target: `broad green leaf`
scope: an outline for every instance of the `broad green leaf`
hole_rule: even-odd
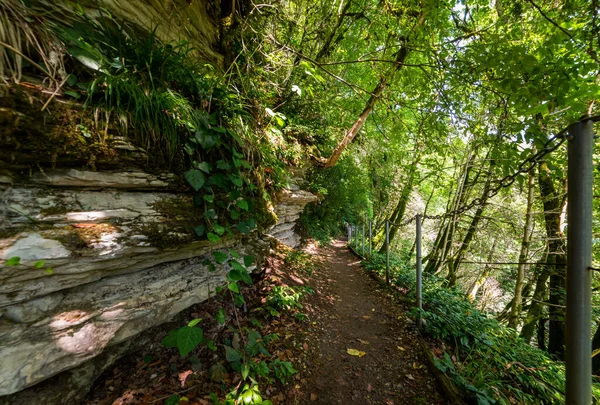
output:
[[[239,293],[239,287],[237,283],[238,282],[232,282],[228,283],[228,289],[236,293]]]
[[[219,242],[221,238],[217,235],[211,232],[210,231],[207,235],[208,240],[214,243]]]
[[[205,195],[204,194],[203,199],[206,201],[210,203],[213,203],[215,198],[214,195]]]
[[[192,327],[186,326],[178,330],[177,337],[177,346],[180,352],[180,354],[183,358],[185,356],[193,350],[202,342],[203,334],[203,329],[196,327]]]
[[[236,269],[231,269],[227,274],[227,279],[232,282],[234,282],[239,281],[243,279],[243,277],[240,271]]]
[[[242,178],[237,175],[233,174],[231,174],[227,177],[238,187],[242,187],[243,183],[243,182]]]
[[[251,255],[247,255],[243,257],[244,263],[244,265],[247,267],[251,266],[254,262],[255,261],[255,257]]]
[[[206,162],[203,162],[198,164],[198,169],[208,174],[209,173],[212,171],[212,166],[210,163]]]
[[[201,189],[205,183],[205,179],[204,175],[200,170],[194,169],[190,169],[184,173],[184,177],[193,188],[197,191]]]
[[[247,211],[248,209],[248,202],[245,200],[241,199],[241,200],[236,201],[236,205],[241,209]]]
[[[206,343],[207,346],[210,350],[215,351],[217,350],[217,348],[216,344],[214,340],[208,340]]]
[[[236,220],[240,218],[241,214],[239,211],[235,210],[231,210],[230,213],[230,217],[234,220]]]
[[[227,361],[231,363],[234,362],[240,361],[242,357],[241,356],[240,352],[234,349],[233,347],[225,345],[225,353]]]
[[[214,224],[213,226],[213,230],[219,235],[223,235],[225,231],[225,229],[224,227],[217,224]]]
[[[195,234],[199,237],[202,237],[204,235],[205,231],[205,226],[203,225],[201,225],[194,228],[194,230]]]
[[[201,318],[198,318],[194,319],[188,323],[188,327],[192,327],[196,326],[199,322],[200,323],[202,319]]]
[[[16,266],[20,264],[20,257],[14,256],[16,257],[12,257],[7,260],[6,259],[5,265],[8,266]]]
[[[230,257],[225,253],[217,251],[214,251],[213,254],[214,257],[216,262],[220,264],[222,264]]]
[[[231,249],[233,250],[230,250],[230,255],[235,258],[237,259],[241,259],[241,255],[235,250]]]
[[[245,380],[247,379],[250,371],[250,368],[245,362],[242,366],[242,370],[241,375],[242,373],[242,379]]]
[[[177,341],[178,331],[180,330],[176,329],[178,330],[171,330],[167,336],[161,341],[161,344],[166,347],[170,347],[174,348],[178,346]]]
[[[218,323],[222,325],[225,324],[225,312],[222,308],[216,313],[215,318]]]
[[[213,209],[208,209],[204,214],[204,216],[208,219],[212,219],[216,218],[217,215],[215,210]]]
[[[180,399],[179,395],[175,394],[174,394],[168,398],[165,402],[165,405],[178,405],[180,401]]]
[[[41,261],[37,261],[34,263],[34,267],[38,269],[40,269],[44,266],[45,262],[44,260],[39,260]]]

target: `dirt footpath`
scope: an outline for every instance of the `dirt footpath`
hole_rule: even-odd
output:
[[[416,331],[413,323],[405,314],[406,308],[404,304],[392,302],[392,297],[379,283],[364,272],[357,257],[351,254],[345,247],[345,242],[336,241],[330,246],[309,252],[319,256],[324,265],[319,274],[314,274],[313,279],[318,293],[313,304],[317,308],[310,317],[316,330],[311,350],[313,361],[308,366],[304,384],[297,390],[304,394],[290,401],[295,404],[385,404],[389,405],[408,404],[442,404],[446,403],[422,357],[416,338]]]

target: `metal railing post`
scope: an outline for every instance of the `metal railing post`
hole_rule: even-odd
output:
[[[390,254],[389,239],[389,220],[386,220],[385,226],[386,250],[386,284],[389,285],[390,283],[390,273],[389,258]]]
[[[421,240],[421,215],[417,213],[416,220],[416,285],[416,304],[419,311],[417,319],[417,326],[419,331],[421,331],[422,325],[421,313],[422,307],[422,263]]]
[[[569,126],[568,159],[568,199],[567,273],[566,336],[566,405],[587,405],[592,403],[591,328],[591,298],[592,216],[593,160],[594,137],[593,130],[593,121],[585,119]]]
[[[362,240],[361,238],[362,244],[362,256],[364,259],[365,253],[365,226],[363,221],[362,228]]]
[[[370,259],[372,255],[372,220],[369,220],[369,257]]]

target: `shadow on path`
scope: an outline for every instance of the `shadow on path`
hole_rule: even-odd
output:
[[[405,315],[406,307],[399,303],[393,303],[391,295],[375,280],[363,272],[359,259],[347,250],[343,241],[335,241],[332,245],[310,252],[319,256],[324,265],[322,270],[313,276],[320,296],[317,303],[319,310],[312,321],[321,329],[313,339],[314,345],[310,350],[315,353],[311,368],[311,375],[302,390],[305,394],[304,399],[292,403],[313,404],[385,404],[389,405],[408,404],[445,404],[432,375],[422,360],[413,322]],[[354,349],[365,353],[362,357],[350,355],[347,349]]]

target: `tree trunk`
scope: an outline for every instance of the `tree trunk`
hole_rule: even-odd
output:
[[[464,255],[468,249],[473,238],[477,230],[477,228],[484,210],[487,204],[488,194],[490,189],[492,174],[490,169],[481,197],[481,203],[477,209],[472,219],[466,234],[462,242],[458,251],[455,256],[453,261],[449,263],[447,279],[450,287],[456,285],[457,273],[460,263],[463,259]]]
[[[550,272],[544,263],[540,265],[542,266],[538,269],[534,292],[525,322],[521,330],[520,336],[526,341],[530,343],[536,329],[539,319],[543,317],[544,311],[543,304],[545,299],[547,288],[546,284],[550,275]],[[547,261],[548,254],[546,253],[543,262]]]
[[[417,171],[417,166],[421,156],[420,152],[413,163],[412,163],[408,177],[401,193],[397,204],[389,219],[390,223],[389,234],[389,243],[391,244],[393,240],[400,228],[397,224],[404,218],[404,214],[412,191]],[[383,254],[386,250],[385,241],[377,253]],[[383,236],[385,237],[385,231]]]
[[[332,153],[328,158],[317,157],[313,156],[313,158],[319,166],[326,168],[333,167],[337,162],[345,149],[356,137],[371,113],[376,103],[379,99],[388,85],[388,82],[392,80],[394,74],[403,64],[408,54],[408,49],[407,44],[403,44],[400,48],[396,55],[394,66],[388,74],[381,77],[375,88],[372,92],[362,112],[355,123],[338,144]]]
[[[484,269],[474,282],[471,285],[467,291],[467,295],[470,301],[475,301],[477,293],[480,287],[485,281],[489,275],[492,268],[490,264],[492,262],[495,251],[497,244],[497,238],[495,238],[493,244],[493,245],[487,258],[487,263],[484,268]]]
[[[513,303],[508,321],[508,326],[517,329],[522,310],[522,296],[523,284],[525,273],[528,267],[525,263],[527,259],[529,251],[529,247],[533,226],[532,214],[534,198],[534,175],[531,171],[528,176],[528,188],[526,213],[520,252],[519,257],[519,263],[517,273],[517,278],[515,286],[515,291]]]
[[[540,192],[544,209],[544,216],[548,245],[547,267],[550,273],[549,290],[549,331],[548,352],[563,360],[564,356],[565,333],[564,328],[564,312],[560,305],[564,305],[565,283],[565,275],[566,257],[564,245],[564,235],[562,231],[562,224],[564,205],[562,196],[557,192],[551,175],[551,171],[545,162],[540,162],[539,178]]]

